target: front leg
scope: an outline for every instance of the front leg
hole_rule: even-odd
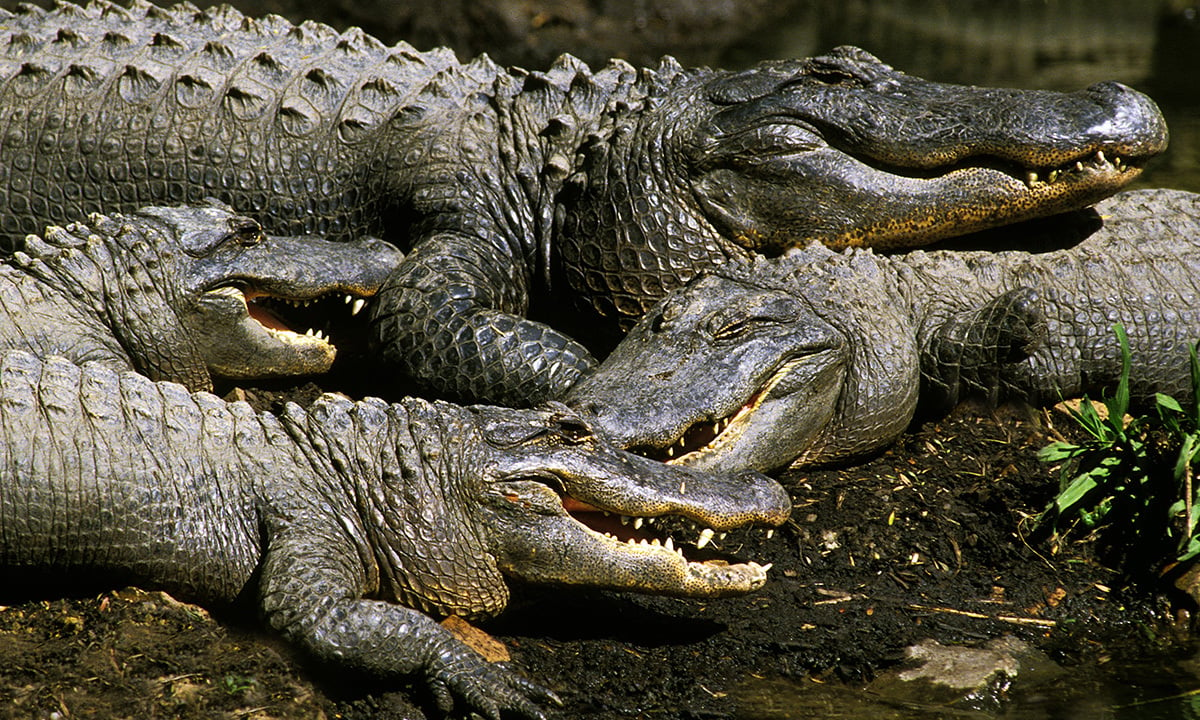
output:
[[[413,609],[386,602],[361,598],[362,573],[355,568],[358,556],[355,550],[318,538],[289,538],[286,532],[272,539],[262,568],[261,607],[271,627],[315,658],[382,677],[421,675],[433,693],[440,710],[448,715],[456,706],[495,720],[504,712],[545,720],[539,703],[562,704],[554,693],[482,658],[429,617]]]
[[[544,324],[521,317],[528,307],[528,278],[522,262],[487,244],[446,233],[418,244],[380,289],[372,310],[372,338],[378,358],[435,392],[454,399],[526,406],[559,397],[596,364],[587,348]]]

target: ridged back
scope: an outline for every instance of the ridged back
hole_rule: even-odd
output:
[[[104,571],[130,582],[147,582],[194,599],[231,600],[248,580],[260,556],[256,482],[265,477],[282,484],[294,469],[279,461],[288,442],[272,417],[255,413],[244,403],[226,403],[208,393],[191,393],[173,383],[155,383],[139,375],[96,368],[82,369],[58,357],[43,361],[23,352],[10,352],[0,363],[0,567]]]
[[[380,146],[390,121],[405,107],[420,115],[413,99],[445,76],[458,83],[461,66],[447,49],[420,54],[404,43],[390,48],[355,28],[340,34],[328,26],[307,22],[296,26],[275,15],[253,20],[225,5],[202,11],[187,3],[164,8],[137,1],[128,9],[100,0],[84,7],[63,3],[50,12],[26,6],[2,19],[0,34],[0,202],[6,210],[0,228],[9,239],[38,231],[48,221],[65,222],[91,211],[118,211],[152,203],[198,202],[207,196],[218,196],[240,211],[257,215],[273,233],[318,233],[335,237],[379,232],[381,210],[371,204],[385,201],[389,148]]]

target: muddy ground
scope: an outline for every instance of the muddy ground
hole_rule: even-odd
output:
[[[1099,662],[1119,645],[1139,644],[1138,653],[1179,648],[1178,617],[1153,584],[1122,592],[1122,579],[1095,561],[1090,543],[1068,543],[1052,558],[1049,547],[1028,538],[1029,519],[1051,498],[1057,476],[1034,459],[1035,450],[1070,425],[1063,414],[1018,408],[989,411],[971,408],[915,429],[884,455],[844,470],[790,471],[781,477],[796,499],[792,520],[769,540],[759,530],[727,538],[724,550],[774,565],[768,586],[752,596],[714,601],[690,601],[593,592],[521,588],[508,612],[483,627],[504,644],[521,671],[554,689],[566,702],[558,717],[621,718],[740,718],[757,716],[743,689],[752,680],[790,679],[861,686],[902,659],[902,648],[924,638],[971,644],[1008,634],[1032,643],[1062,665]],[[371,682],[307,662],[255,628],[252,617],[229,611],[213,615],[159,594],[130,589],[77,589],[74,597],[9,586],[0,592],[0,718],[419,718],[434,714],[423,689]]]

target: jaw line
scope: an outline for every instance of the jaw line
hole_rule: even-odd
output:
[[[246,292],[235,285],[224,285],[204,292],[204,296],[211,298],[226,298],[240,302],[238,327],[252,328],[251,333],[260,337],[270,339],[289,349],[302,351],[315,349],[332,357],[337,351],[335,346],[323,338],[310,334],[303,334],[287,329],[279,329],[268,327],[253,317],[250,312]],[[256,296],[265,296],[260,291]]]
[[[632,539],[624,541],[609,533],[594,530],[574,513],[601,512],[621,513],[617,511],[592,507],[567,495],[561,495],[535,477],[525,477],[508,481],[537,486],[536,492],[543,496],[547,506],[554,501],[559,509],[549,515],[538,514],[568,529],[573,537],[569,544],[574,551],[594,550],[613,560],[607,567],[630,577],[626,583],[613,583],[611,589],[629,589],[660,594],[675,594],[685,596],[716,596],[749,592],[760,588],[766,581],[771,564],[761,566],[758,562],[730,563],[720,560],[692,561],[685,557],[681,547],[675,548],[673,539],[668,536],[666,541]],[[663,584],[653,587],[635,584],[641,575],[651,579],[669,578],[675,580],[674,586]],[[536,531],[537,522],[526,523],[522,528]],[[573,511],[566,509],[567,501],[580,506]]]
[[[669,452],[672,447],[681,443],[690,430],[701,424],[717,425],[723,421],[727,423],[711,440],[701,447],[688,450],[682,455],[669,457],[664,461],[668,464],[685,466],[735,445],[749,427],[754,415],[764,404],[779,399],[770,393],[804,361],[805,356],[797,356],[785,360],[778,365],[766,379],[757,385],[757,389],[732,414],[728,414],[715,421],[698,420],[688,424],[667,445],[654,448],[658,451]]]
[[[867,246],[880,250],[915,247],[953,237],[1080,208],[1111,195],[1138,177],[1148,158],[1108,156],[1104,149],[1080,153],[1077,158],[1052,167],[1026,168],[1018,163],[982,154],[943,166],[926,169],[914,166],[893,165],[827,144],[823,151],[835,152],[847,176],[860,177],[861,181],[842,188],[872,196],[886,191],[907,199],[907,204],[900,203],[901,215],[876,224],[835,227],[816,223],[785,235],[745,226],[738,222],[727,223],[732,232],[723,233],[730,245],[741,250],[776,254],[817,241],[834,250]],[[946,207],[941,214],[931,215],[927,208],[938,200],[944,189],[974,198],[956,207]]]
[[[247,343],[247,348],[256,344],[275,347],[275,352],[293,353],[297,359],[315,355],[325,359],[323,369],[313,366],[305,375],[327,371],[337,355],[337,348],[325,338],[284,329],[269,328],[251,315],[244,288],[226,285],[204,291],[203,296],[211,302],[219,302],[223,305],[235,304],[233,322],[223,323],[231,337],[238,335],[253,341]],[[198,306],[205,307],[205,303]]]

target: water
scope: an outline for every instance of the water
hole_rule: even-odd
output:
[[[758,680],[746,684],[737,694],[739,720],[1190,720],[1200,719],[1200,683],[1193,660],[1185,668],[1125,662],[1115,667],[1083,667],[1062,673],[1053,681],[1022,686],[1019,677],[1000,705],[991,709],[972,708],[970,703],[959,705],[940,704],[917,698],[903,699],[888,698],[866,690],[810,681]]]

